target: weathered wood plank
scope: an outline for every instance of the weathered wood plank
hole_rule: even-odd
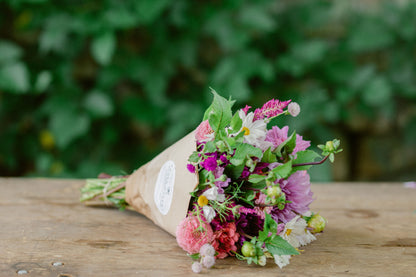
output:
[[[78,202],[80,188],[83,184],[83,180],[0,178],[0,276],[195,276],[190,269],[191,261],[177,245],[174,238],[137,213],[129,211],[122,212],[114,209],[86,207]],[[255,274],[262,276],[324,276],[416,276],[416,190],[405,188],[400,184],[313,184],[316,200],[312,205],[313,210],[319,212],[329,220],[328,227],[318,240],[303,248],[303,254],[292,258],[290,265],[281,270],[270,261],[266,267],[251,266],[232,258],[218,261],[214,269],[204,271],[204,275],[239,276],[251,276]],[[27,270],[27,275],[17,275],[18,270]]]

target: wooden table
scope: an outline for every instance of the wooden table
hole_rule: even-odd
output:
[[[115,209],[87,207],[78,202],[80,188],[83,184],[83,180],[0,178],[0,276],[163,276],[196,276],[190,269],[191,261],[177,244],[175,238],[152,224],[149,220],[135,212],[129,211],[122,212]],[[332,184],[313,184],[314,195],[316,199],[312,206],[313,210],[321,213],[329,222],[324,233],[319,236],[317,241],[303,248],[304,252],[299,256],[292,257],[290,265],[281,270],[270,260],[265,267],[249,265],[232,257],[218,261],[214,269],[203,271],[203,275],[218,276],[409,276],[416,276],[416,189],[404,188],[403,184],[383,183],[370,184],[356,183],[336,183]]]

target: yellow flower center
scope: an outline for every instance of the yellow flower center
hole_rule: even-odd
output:
[[[288,236],[291,234],[292,230],[291,229],[287,229],[286,234]]]
[[[206,196],[202,195],[198,197],[198,201],[197,201],[199,206],[202,207],[208,204],[208,200]]]
[[[243,127],[242,130],[244,131],[244,135],[246,136],[250,134],[250,130],[246,127]]]

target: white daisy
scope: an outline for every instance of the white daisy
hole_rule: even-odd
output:
[[[296,217],[287,223],[286,222],[285,228],[282,233],[282,238],[289,242],[293,247],[298,248],[298,247],[306,245],[315,240],[316,240],[315,236],[311,234],[309,230],[306,229],[307,225],[306,221],[302,218],[300,216],[296,216]]]
[[[221,202],[224,202],[225,200],[225,194],[223,193],[219,193],[217,187],[213,187],[205,191],[202,195],[206,197],[209,200]]]
[[[204,216],[208,223],[209,223],[215,218],[216,214],[215,210],[210,206],[208,205],[206,205],[202,207]]]
[[[260,119],[260,120],[253,121],[254,115],[254,113],[252,112],[246,114],[243,110],[239,110],[239,117],[241,118],[242,122],[242,128],[238,131],[240,132],[244,132],[244,139],[246,143],[253,145],[259,148],[264,141],[266,136],[267,126],[267,125],[264,120]]]
[[[285,266],[289,264],[290,262],[291,255],[273,255],[275,262],[279,267],[281,269]]]

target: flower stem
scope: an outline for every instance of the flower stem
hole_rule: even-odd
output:
[[[293,164],[292,167],[306,166],[309,165],[318,165],[323,163],[328,159],[329,155],[325,156],[321,161],[315,162],[305,163]]]

